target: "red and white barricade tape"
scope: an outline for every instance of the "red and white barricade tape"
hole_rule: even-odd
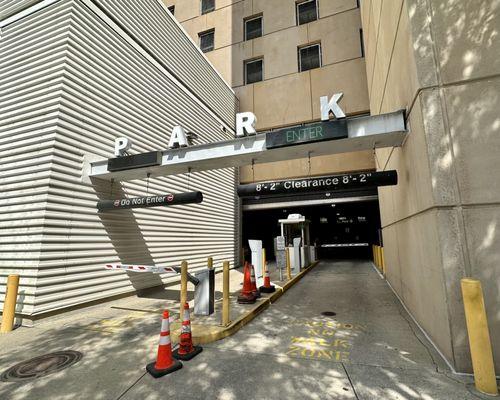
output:
[[[115,264],[106,264],[105,269],[121,270],[125,270],[135,272],[145,272],[160,273],[164,273],[177,274],[176,270],[170,267],[163,267],[151,266],[137,265]]]

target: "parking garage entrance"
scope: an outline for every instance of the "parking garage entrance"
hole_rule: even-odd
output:
[[[279,221],[287,218],[293,214],[300,214],[308,223],[310,244],[315,247],[317,258],[322,259],[371,259],[373,255],[372,250],[372,244],[380,244],[380,218],[378,197],[376,187],[363,192],[335,194],[329,192],[307,196],[293,197],[243,199],[242,234],[245,255],[249,255],[248,239],[260,239],[269,261],[274,261],[276,247],[275,238],[281,234],[281,227]],[[293,236],[300,236],[300,231],[290,233]]]

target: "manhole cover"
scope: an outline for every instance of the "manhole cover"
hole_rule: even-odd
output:
[[[61,351],[43,355],[17,364],[3,372],[0,376],[0,380],[6,382],[30,380],[38,378],[64,369],[78,362],[83,356],[80,352],[70,350],[68,351]]]
[[[331,311],[325,311],[320,314],[323,316],[329,316],[327,317],[335,316],[336,314],[335,312]]]

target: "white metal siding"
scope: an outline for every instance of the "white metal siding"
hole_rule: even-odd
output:
[[[1,20],[22,10],[38,2],[38,0],[0,0],[0,20]]]
[[[219,75],[213,73],[213,68],[208,61],[185,33],[177,21],[168,14],[161,0],[124,1],[120,0],[95,0],[96,4],[109,15],[140,43],[147,47],[150,52],[176,76],[192,90],[199,95],[204,102],[209,103],[228,125],[232,125],[234,118],[233,107],[236,100],[230,87]],[[214,102],[215,97],[218,101]]]
[[[137,274],[103,270],[104,263],[115,262],[166,265],[179,265],[181,260],[187,259],[191,270],[203,267],[207,256],[213,256],[218,266],[224,259],[233,262],[238,235],[236,222],[237,200],[234,192],[235,169],[228,169],[164,178],[146,179],[124,183],[89,182],[82,177],[88,157],[112,158],[114,137],[127,136],[134,142],[133,153],[165,148],[172,126],[179,124],[198,134],[200,143],[228,139],[230,134],[220,131],[220,116],[209,112],[224,104],[224,115],[235,115],[234,95],[230,92],[219,94],[202,104],[192,87],[181,88],[165,68],[138,48],[131,45],[130,38],[115,26],[111,27],[84,1],[61,1],[3,28],[0,44],[0,111],[14,115],[9,119],[0,118],[0,196],[11,203],[0,208],[0,289],[4,290],[7,273],[21,272],[22,314],[35,315],[160,284],[172,279],[151,274]],[[97,214],[96,201],[100,199],[186,191],[201,190],[206,198],[202,204],[146,209],[125,210]],[[192,75],[218,79],[214,70],[199,70],[194,63]]]
[[[28,17],[0,33],[0,200],[2,205],[0,209],[0,298],[3,302],[7,274],[20,273],[22,277],[19,290],[20,306],[17,310],[25,314],[32,314],[34,310],[38,265],[41,251],[48,194],[48,186],[51,174],[59,106],[63,83],[64,60],[68,47],[69,28],[71,21],[71,5],[61,3],[42,14]]]

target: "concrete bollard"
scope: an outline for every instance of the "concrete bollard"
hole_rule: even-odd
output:
[[[230,272],[229,267],[229,262],[224,260],[223,265],[223,291],[222,314],[222,326],[228,326],[230,322],[230,311],[229,307],[230,307],[229,299],[230,283],[229,276]]]
[[[13,330],[15,314],[15,310],[17,299],[19,282],[20,276],[16,274],[8,276],[7,284],[2,317],[2,321],[0,329],[0,333],[5,333],[9,332]]]
[[[461,284],[470,348],[476,390],[489,395],[498,395],[498,389],[496,379],[490,338],[486,313],[482,289],[480,281],[476,279],[466,278],[461,279]]]
[[[213,269],[213,257],[208,257],[207,262],[207,268],[209,269]]]
[[[184,305],[187,301],[187,293],[188,271],[188,265],[187,261],[182,261],[181,266],[181,280],[180,301],[180,319],[182,319],[182,317],[184,309]]]
[[[289,280],[291,280],[292,276],[291,275],[291,263],[290,259],[289,248],[287,247],[285,251],[286,251],[286,260],[287,278]]]

